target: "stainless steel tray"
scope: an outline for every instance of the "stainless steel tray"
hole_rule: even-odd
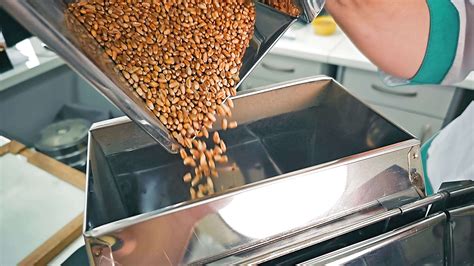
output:
[[[72,0],[3,0],[0,4],[6,11],[10,13],[31,32],[36,35],[68,63],[70,67],[76,71],[94,87],[120,109],[146,132],[162,145],[168,152],[176,152],[179,146],[167,129],[151,111],[146,108],[142,100],[134,91],[118,71],[114,70],[114,63],[96,41],[72,14],[66,11],[66,3]],[[254,35],[242,59],[243,66],[240,71],[240,84],[276,42],[296,19],[260,3],[256,3],[256,21],[254,29]]]
[[[228,264],[243,261],[238,252],[255,248],[264,243],[299,230],[346,216],[362,209],[369,210],[378,205],[381,198],[407,191],[419,197],[423,195],[422,171],[419,156],[419,141],[372,110],[345,90],[339,83],[328,77],[315,77],[238,95],[234,100],[236,108],[233,113],[240,126],[236,129],[220,133],[228,145],[229,164],[219,166],[219,178],[215,179],[216,194],[199,200],[190,200],[188,186],[182,182],[181,176],[186,170],[178,156],[170,154],[126,117],[95,124],[91,129],[89,139],[88,182],[84,235],[92,263],[110,259],[123,264],[150,265],[210,262],[225,258]]]

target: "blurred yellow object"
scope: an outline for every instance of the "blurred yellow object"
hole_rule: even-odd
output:
[[[328,36],[333,34],[336,30],[336,23],[332,17],[330,16],[319,16],[312,21],[312,24],[315,34],[319,35]]]

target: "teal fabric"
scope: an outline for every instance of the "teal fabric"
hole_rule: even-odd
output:
[[[438,132],[422,145],[420,152],[421,154],[422,164],[424,172],[425,191],[427,195],[433,195],[433,188],[429,179],[429,177],[427,169],[428,151],[432,143],[432,142],[438,134],[440,132]]]
[[[420,68],[411,81],[412,84],[438,84],[442,82],[451,67],[456,55],[460,26],[460,18],[457,10],[450,0],[427,0],[430,14],[430,30],[426,53]]]

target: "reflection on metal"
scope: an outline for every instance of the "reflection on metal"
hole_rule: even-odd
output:
[[[15,48],[23,55],[27,57],[26,67],[30,69],[35,67],[39,65],[39,60],[34,48],[30,39],[26,39],[19,42],[15,45]]]
[[[411,135],[399,129],[348,93],[342,86],[330,78],[318,77],[274,86],[260,91],[249,92],[236,97],[234,101],[236,108],[233,118],[239,122],[239,128],[219,133],[228,145],[229,165],[222,165],[218,170],[221,176],[214,181],[217,193],[206,198],[190,201],[187,188],[180,178],[186,170],[178,156],[170,154],[139,128],[125,118],[94,125],[90,133],[85,235],[90,257],[95,264],[109,260],[122,264],[176,264],[201,263],[222,260],[231,264],[250,259],[232,255],[243,252],[256,252],[273,241],[287,239],[291,236],[314,239],[314,228],[325,228],[322,239],[340,234],[341,225],[350,230],[354,224],[361,226],[375,222],[379,218],[400,213],[399,208],[384,214],[384,208],[378,201],[390,195],[405,194],[408,198],[419,197],[414,191],[409,175],[410,167],[422,173],[417,160],[408,165],[407,157],[411,149],[420,144]],[[105,258],[95,256],[91,247],[99,240],[100,245],[106,243],[105,239],[114,239]],[[382,132],[389,132],[368,145],[366,136],[373,131],[374,123]]]
[[[466,206],[449,210],[450,220],[449,228],[452,238],[450,241],[451,253],[452,255],[450,261],[453,263],[450,265],[465,265],[474,264],[474,198],[471,202],[471,204]]]
[[[292,4],[298,8],[300,14],[297,18],[306,23],[311,23],[318,15],[323,9],[324,5],[326,1],[324,0],[286,0],[286,3],[282,4],[287,8]],[[256,0],[256,2],[267,4],[275,3],[274,1]],[[285,12],[289,10],[281,10]],[[281,5],[282,0],[279,0]]]
[[[450,209],[431,215],[426,218],[377,236],[300,263],[300,265],[379,265],[389,263],[395,265],[471,265],[474,261],[474,228],[474,197],[466,205]],[[444,196],[438,194],[409,205],[402,207],[404,213],[443,200],[449,205],[449,200],[459,203],[457,199]],[[465,190],[461,187],[457,192]]]
[[[104,241],[100,238],[94,239],[85,239],[86,245],[85,245],[87,253],[89,254],[89,261],[91,265],[114,265],[115,263],[112,253],[112,247],[111,243]]]
[[[249,251],[244,251],[238,254],[240,264],[289,265],[298,264],[321,265],[379,265],[388,263],[395,265],[470,265],[474,260],[473,248],[474,200],[474,184],[459,183],[450,187],[450,193],[442,192],[426,198],[416,200],[418,193],[410,193],[406,190],[388,197],[379,201],[383,207],[378,209],[375,205],[360,209],[352,215],[348,215],[338,219],[330,219],[331,223],[323,223],[307,230],[288,235],[262,246]],[[235,261],[235,257],[228,257],[215,261],[215,265],[226,265]],[[427,211],[436,209],[436,203],[445,206],[436,212]],[[393,204],[397,198],[402,201],[398,206]],[[409,197],[408,203],[401,199]]]
[[[294,1],[300,8],[303,11],[300,17],[300,19],[301,19],[307,23],[311,23],[313,19],[317,17],[317,16],[322,10],[326,1],[327,0],[294,0]]]
[[[387,263],[394,265],[442,265],[444,260],[443,243],[443,230],[445,230],[446,214],[442,213],[406,227],[389,232],[345,248],[340,249],[317,258],[304,262],[298,265],[383,265]],[[409,252],[415,250],[417,252]]]
[[[432,204],[435,204],[442,201],[446,199],[446,195],[441,193],[440,194],[436,194],[429,197],[423,198],[417,201],[408,203],[400,207],[402,213],[407,213],[416,209],[418,209],[424,206],[428,206]],[[428,214],[428,209],[426,214],[427,216]]]
[[[246,50],[243,58],[242,59],[242,66],[239,73],[240,80],[237,87],[246,79],[251,72],[276,43],[296,20],[296,19],[286,15],[263,4],[256,2],[256,18],[253,37],[250,42],[249,46]]]
[[[226,206],[219,210],[219,214],[224,221],[233,229],[246,237],[257,239],[262,239],[273,236],[286,231],[290,228],[296,228],[308,223],[318,214],[322,215],[328,213],[335,204],[339,201],[345,190],[347,182],[348,170],[346,166],[341,166],[317,173],[310,173],[302,188],[299,182],[284,183],[284,182],[275,184],[272,189],[248,191],[245,196],[232,201]],[[326,204],[314,204],[314,208],[310,211],[301,211],[292,204],[295,202],[323,202]],[[282,197],[274,199],[270,204],[263,199],[270,198],[272,193],[280,194]],[[289,202],[284,195],[288,195],[288,191],[299,191],[299,193],[292,195],[293,199]],[[332,188],[334,189],[319,189],[315,192],[317,187]],[[285,216],[281,217],[281,212],[285,212]],[[247,207],[253,205],[252,210]]]
[[[256,252],[247,252],[245,260],[239,262],[239,264],[248,265],[252,265],[264,263],[306,248],[335,238],[361,228],[390,218],[400,214],[400,210],[396,209],[388,211],[382,212],[380,206],[373,206],[369,216],[361,215],[367,210],[362,210],[354,216],[343,217],[344,221],[340,222],[336,220],[331,223],[313,228],[305,236],[301,235],[291,238],[284,242],[280,241],[275,245],[262,248]],[[215,265],[231,263],[233,261],[226,259],[215,261]]]

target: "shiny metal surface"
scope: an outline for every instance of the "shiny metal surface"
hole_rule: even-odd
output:
[[[264,263],[268,263],[272,264],[271,260],[284,256],[322,242],[330,240],[353,231],[400,214],[400,210],[396,209],[388,211],[384,211],[380,206],[375,205],[373,210],[367,213],[361,212],[356,212],[353,216],[343,217],[343,219],[334,221],[320,228],[318,226],[306,234],[301,234],[294,237],[285,239],[274,244],[245,254],[245,259],[239,262],[239,264],[250,265],[255,265]],[[233,263],[232,258],[226,258],[215,262],[216,265],[221,265],[231,263]]]
[[[311,23],[313,19],[317,17],[317,16],[322,10],[324,6],[326,1],[324,0],[286,0],[288,4],[286,5],[290,5],[290,3],[292,3],[299,9],[300,13],[299,17],[297,18],[306,23]],[[261,2],[265,4],[271,3],[271,1],[261,0],[256,0],[256,2]]]
[[[35,142],[34,146],[39,150],[54,156],[58,156],[68,154],[72,151],[80,150],[83,147],[82,142],[86,142],[87,140],[88,131],[91,125],[89,121],[82,119],[68,119],[66,120],[60,121],[49,125],[39,132],[38,140]],[[66,150],[70,148],[72,150]]]
[[[250,265],[292,265],[296,264],[315,265],[415,265],[423,264],[440,265],[469,265],[474,262],[472,225],[474,225],[474,198],[466,199],[466,191],[470,189],[470,184],[463,186],[456,185],[450,189],[451,195],[442,192],[426,198],[420,199],[414,187],[411,191],[406,190],[381,199],[377,203],[367,205],[351,213],[338,217],[328,217],[327,222],[323,222],[268,241],[259,247],[243,251],[231,257],[226,257],[211,263],[217,265],[228,265],[236,262],[235,256],[240,257],[239,264]],[[445,217],[445,221],[425,230],[424,227],[430,218],[441,215]],[[441,204],[446,207],[439,210],[435,213],[426,210],[433,210],[433,204]]]
[[[302,20],[307,23],[311,23],[313,19],[317,17],[317,16],[322,10],[326,1],[327,0],[294,0],[301,9],[303,11],[299,18]]]
[[[408,163],[408,154],[420,143],[407,133],[399,129],[352,96],[331,78],[318,77],[279,85],[263,90],[239,95],[234,99],[235,109],[233,118],[239,122],[239,128],[220,133],[228,145],[229,164],[218,167],[220,177],[214,181],[217,193],[206,198],[190,201],[187,186],[180,179],[186,169],[178,156],[169,154],[150,137],[127,119],[121,119],[93,126],[90,132],[89,145],[88,183],[84,234],[92,263],[99,264],[105,261],[115,261],[122,264],[184,264],[232,258],[228,263],[236,263],[244,259],[232,255],[265,243],[271,240],[327,222],[328,217],[338,218],[368,207],[367,215],[379,213],[373,206],[380,206],[377,200],[406,190],[417,195],[410,180],[408,168],[415,168],[421,173],[421,164]]]
[[[400,209],[401,209],[402,213],[406,213],[427,205],[434,204],[443,200],[445,200],[446,196],[444,193],[433,194],[432,196],[421,199],[415,202],[412,202],[402,206]]]
[[[261,247],[254,246],[243,254],[239,254],[242,259],[238,264],[252,265],[266,263],[272,265],[271,260],[288,255],[294,252],[335,239],[344,235],[377,223],[382,223],[402,213],[400,208],[387,209],[383,201],[390,200],[397,200],[398,206],[404,202],[411,202],[419,200],[420,196],[415,189],[409,189],[393,194],[376,201],[335,215],[326,217],[318,222],[300,230],[293,231],[278,238],[274,238],[268,243],[262,243]],[[229,257],[213,261],[213,265],[227,265],[235,262],[235,258]],[[344,245],[344,243],[338,243],[338,245]],[[289,265],[294,263],[285,263]]]
[[[89,121],[82,119],[66,119],[52,124],[41,130],[37,140],[34,145],[37,150],[48,155],[58,161],[83,171],[86,164],[87,150],[88,131],[91,125]]]
[[[452,260],[451,258],[452,265],[470,265],[474,264],[474,203],[470,202],[472,203],[469,205],[449,210],[450,220],[449,227],[451,237],[452,237],[450,242],[452,255]]]
[[[256,18],[253,37],[250,42],[249,46],[246,50],[243,58],[242,59],[242,66],[239,73],[240,80],[236,87],[239,87],[257,65],[289,28],[297,20],[295,19],[256,1]]]
[[[145,105],[118,71],[114,70],[114,64],[97,42],[86,30],[69,12],[65,12],[67,0],[53,0],[49,1],[35,0],[0,0],[0,5],[8,12],[66,61],[68,65],[88,81],[100,92],[164,147],[169,152],[175,153],[179,146],[159,120]],[[240,85],[256,65],[296,19],[270,8],[264,4],[256,3],[256,20],[253,37],[242,59],[243,65],[240,71]]]
[[[346,247],[300,264],[298,265],[399,265],[443,265],[444,261],[444,237],[447,219],[446,214],[440,213],[416,223],[375,237],[348,247]]]

